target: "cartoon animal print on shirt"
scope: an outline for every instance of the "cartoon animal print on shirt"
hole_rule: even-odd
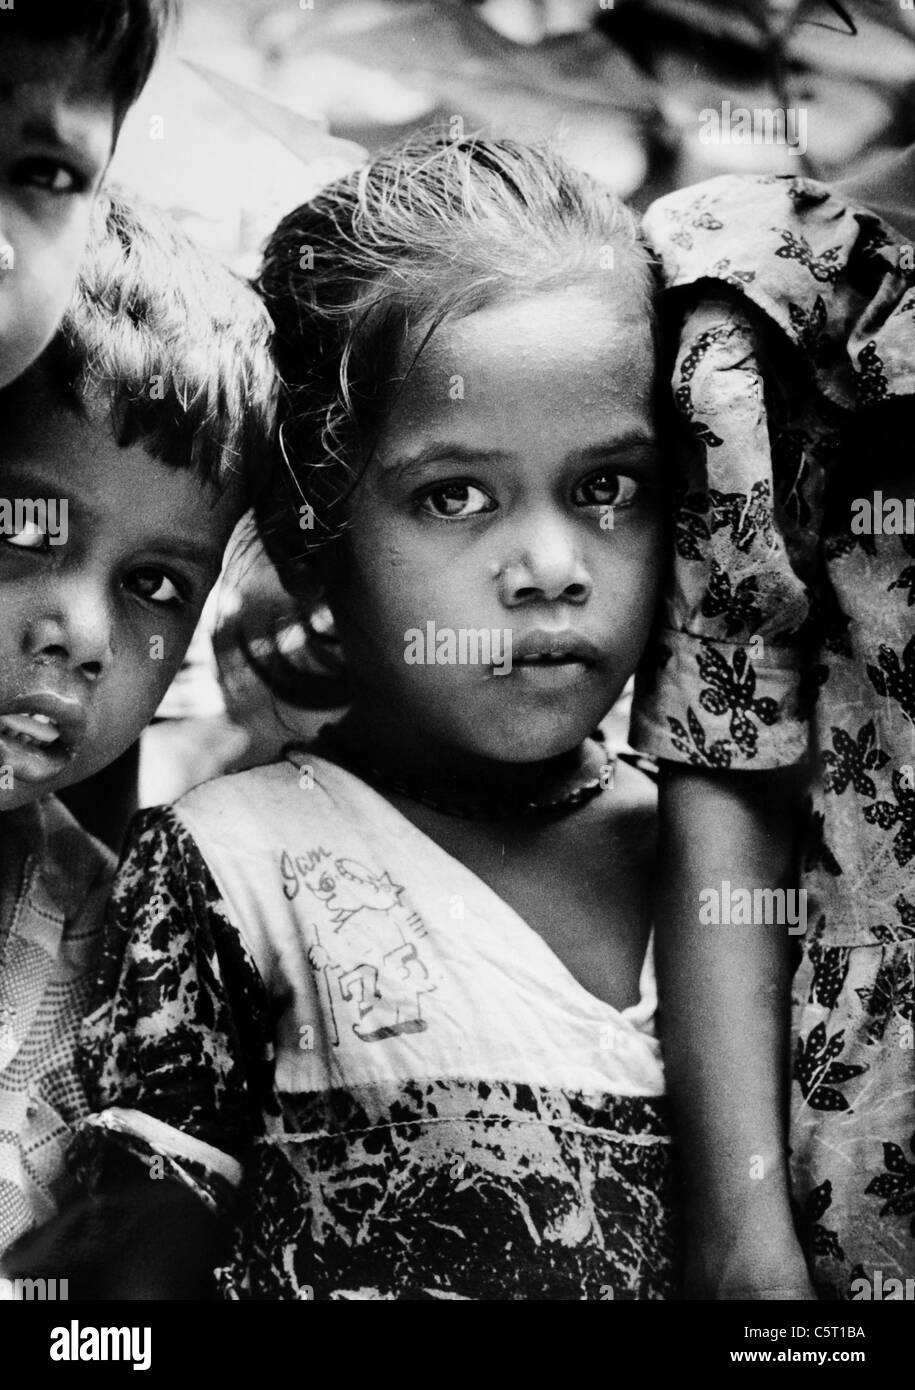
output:
[[[329,850],[321,847],[294,858],[285,852],[282,859],[283,879],[297,886],[285,889],[288,897],[297,895],[299,881],[322,906],[320,921],[313,921],[314,940],[308,957],[327,1004],[331,1023],[330,1036],[334,1046],[340,1046],[340,1027],[352,1019],[352,1031],[362,1042],[376,1042],[399,1035],[425,1031],[429,1025],[422,1015],[421,998],[437,989],[416,945],[427,933],[421,918],[402,900],[405,888],[393,882],[388,873],[377,874],[356,859],[332,858]]]

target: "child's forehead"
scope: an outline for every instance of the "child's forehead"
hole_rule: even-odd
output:
[[[625,335],[643,327],[650,335],[650,315],[643,281],[637,274],[616,272],[561,279],[551,284],[502,290],[465,312],[455,311],[436,324],[431,315],[417,321],[409,328],[402,353],[405,358],[423,347],[442,352],[474,351],[503,341],[520,351],[529,343],[575,342],[584,327],[603,322],[609,335]]]
[[[0,462],[0,489],[5,485],[7,492],[17,481],[22,486],[40,488],[69,498],[71,504],[81,501],[92,506],[95,492],[104,488],[112,457],[110,446],[114,438],[110,416],[101,404],[75,409],[44,381],[40,369],[34,369],[0,395],[0,431],[4,440],[3,456]]]
[[[557,458],[632,438],[652,438],[654,355],[650,320],[642,298],[598,295],[587,286],[489,306],[441,325],[429,338],[415,331],[398,363],[398,381],[380,433],[379,456],[383,462],[431,454],[452,455],[459,445],[483,454]]]
[[[539,390],[542,376],[560,373],[580,358],[588,367],[602,362],[615,378],[630,363],[637,362],[640,372],[653,370],[653,341],[650,317],[641,288],[634,281],[611,284],[596,281],[566,285],[536,293],[496,299],[466,315],[452,317],[437,325],[417,323],[408,333],[398,356],[397,373],[411,393],[440,395],[442,379],[457,376],[465,388],[472,379],[481,385],[498,378],[498,388],[524,394]]]
[[[115,442],[115,430],[110,408],[103,394],[66,398],[64,389],[50,379],[44,363],[40,361],[0,394],[0,429],[4,442],[3,458],[0,462],[0,479],[6,471],[32,468],[60,474],[78,491],[85,472],[82,462],[108,451],[103,447]],[[166,466],[148,455],[150,470],[163,471]]]
[[[6,133],[7,123],[43,111],[62,113],[71,110],[79,111],[83,117],[113,123],[115,103],[111,80],[110,59],[95,54],[79,39],[46,44],[14,37],[4,40],[0,50],[0,128]]]
[[[0,466],[0,493],[27,488],[65,499],[74,513],[109,523],[164,533],[184,527],[198,538],[202,550],[208,547],[221,551],[247,503],[242,479],[230,477],[218,487],[202,478],[195,469],[175,467],[153,455],[141,440],[126,446],[118,442],[108,404],[101,398],[84,401],[79,410],[72,409],[35,369],[0,395],[0,433],[5,441]]]

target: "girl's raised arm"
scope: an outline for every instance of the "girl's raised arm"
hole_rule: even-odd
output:
[[[789,936],[784,925],[716,923],[708,894],[732,883],[748,889],[783,888],[791,882],[797,831],[798,777],[791,772],[713,773],[666,763],[661,771],[659,856],[662,874],[656,912],[656,947],[666,1068],[678,1131],[686,1200],[687,1296],[702,1298],[747,1299],[794,1299],[815,1297],[792,1222],[787,1169],[787,1125],[789,1014]]]

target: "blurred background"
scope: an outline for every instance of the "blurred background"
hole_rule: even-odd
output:
[[[419,125],[551,139],[640,210],[661,193],[723,171],[796,172],[827,179],[850,173],[879,151],[908,144],[915,133],[915,17],[911,0],[848,0],[848,4],[806,3],[802,0],[350,0],[181,0],[182,19],[171,51],[129,121],[118,155],[117,172],[194,222],[197,233],[228,255],[250,255],[268,226],[322,182]],[[701,113],[725,101],[737,108],[803,109],[806,151],[775,144],[705,143]]]
[[[179,0],[183,17],[165,58],[124,129],[113,174],[172,210],[190,232],[244,273],[254,273],[262,240],[282,215],[379,148],[433,123],[453,137],[477,131],[556,141],[567,157],[596,174],[640,212],[658,195],[723,172],[796,173],[826,180],[849,176],[878,157],[915,139],[915,17],[912,0],[848,0],[847,4],[778,0],[325,0]],[[143,741],[141,803],[169,799],[206,775],[269,758],[291,737],[311,734],[327,713],[292,708],[267,691],[242,649],[302,659],[304,637],[267,563],[249,545],[243,562],[231,564],[187,667]],[[708,113],[722,113],[727,102],[733,114],[763,110],[795,113],[781,140],[753,143],[707,139]],[[625,708],[618,712],[619,730],[625,734]],[[208,638],[216,630],[216,658]]]

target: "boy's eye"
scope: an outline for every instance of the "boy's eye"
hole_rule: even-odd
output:
[[[168,605],[177,605],[184,601],[184,597],[175,584],[162,570],[154,567],[144,567],[133,571],[130,577],[130,585],[139,597],[150,603]]]
[[[53,194],[65,194],[83,191],[85,180],[68,166],[52,158],[36,157],[18,162],[14,172],[14,181],[19,184],[40,188]]]
[[[26,521],[19,530],[4,536],[6,543],[19,548],[38,550],[46,549],[48,544],[48,534],[34,522]]]
[[[450,483],[426,490],[420,501],[420,509],[434,516],[450,520],[463,518],[494,510],[496,505],[493,499],[482,489],[471,484],[457,483]]]
[[[575,490],[574,500],[577,505],[588,506],[607,506],[622,507],[628,505],[633,501],[639,490],[639,483],[633,478],[606,470],[594,474],[582,481]]]

